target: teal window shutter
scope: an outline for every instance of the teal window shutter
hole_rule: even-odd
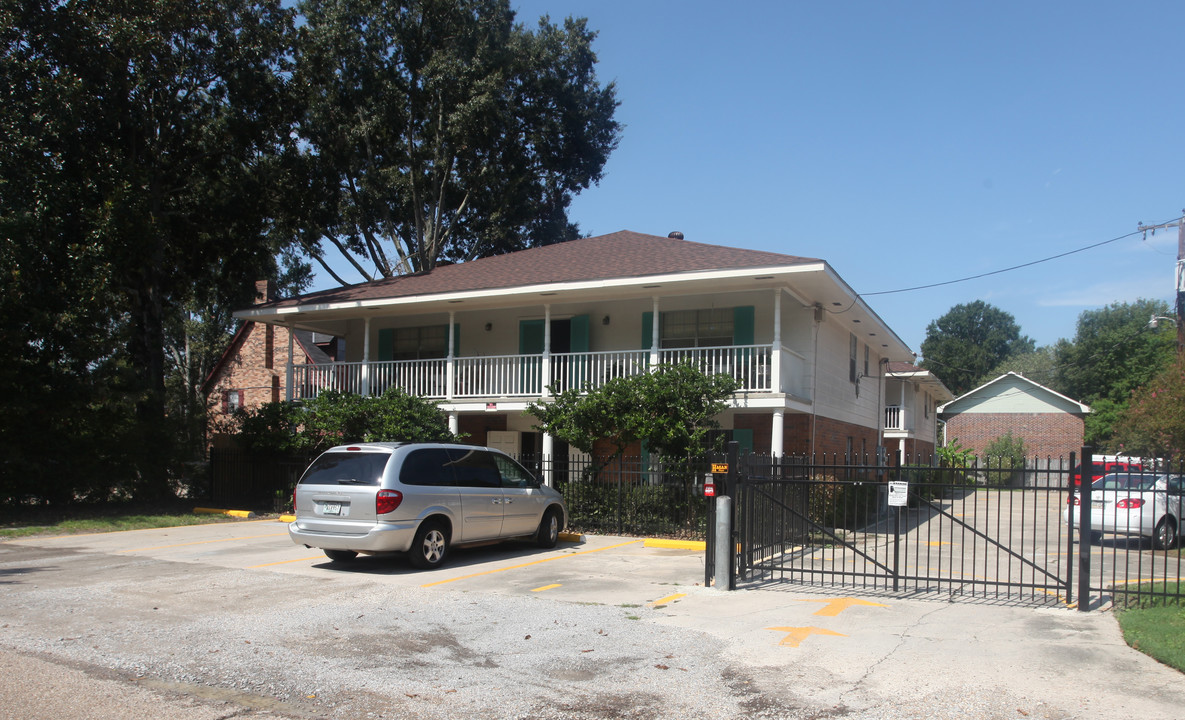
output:
[[[461,355],[460,350],[460,344],[459,340],[460,336],[460,326],[458,322],[452,326],[453,344],[453,353],[454,357],[458,357]]]
[[[573,316],[570,321],[570,351],[574,353],[588,352],[590,348],[590,315],[583,315]]]
[[[544,345],[544,320],[540,319],[520,320],[520,339],[519,352],[524,355],[535,354],[542,354]]]
[[[753,345],[755,342],[755,310],[754,306],[744,306],[734,308],[734,330],[733,345]]]
[[[642,349],[651,349],[653,341],[653,333],[654,313],[651,311],[645,311],[642,316]]]
[[[380,361],[388,361],[393,360],[394,352],[393,346],[394,342],[394,329],[386,328],[388,329],[380,329],[378,335],[378,352],[377,359]]]

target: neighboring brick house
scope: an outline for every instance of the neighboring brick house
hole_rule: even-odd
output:
[[[939,407],[939,418],[946,422],[946,438],[949,443],[953,438],[982,457],[985,449],[992,441],[1011,431],[1013,437],[1023,439],[1029,457],[1051,458],[1068,457],[1069,453],[1081,449],[1084,437],[1084,417],[1092,411],[1089,406],[1069,398],[1013,372],[1009,372]]]
[[[241,326],[203,384],[202,389],[207,400],[209,437],[212,447],[229,444],[226,428],[229,418],[238,408],[254,408],[268,402],[276,402],[287,397],[286,380],[290,346],[293,366],[331,364],[342,351],[340,339],[327,335],[300,330],[290,331],[288,327],[246,321]],[[256,282],[256,305],[275,301],[275,285],[269,281]]]

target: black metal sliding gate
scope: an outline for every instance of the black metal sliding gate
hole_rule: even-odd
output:
[[[736,571],[739,582],[782,581],[905,593],[1048,602],[1071,602],[1073,594],[1073,541],[1061,515],[1067,506],[1066,469],[1027,473],[991,467],[971,471],[917,466],[882,467],[751,456],[743,459],[734,495],[738,551]]]
[[[1052,461],[1017,469],[997,465],[945,468],[924,464],[885,466],[750,456],[738,458],[735,482],[727,489],[732,498],[735,548],[733,583],[794,582],[799,584],[857,588],[875,592],[974,598],[1024,603],[1077,604],[1081,611],[1111,603],[1114,607],[1185,602],[1185,557],[1179,524],[1185,524],[1185,473],[1162,462],[1148,462],[1128,476],[1110,476],[1100,484],[1160,482],[1158,494],[1141,496],[1152,519],[1173,524],[1171,543],[1145,534],[1116,534],[1109,528],[1102,534],[1078,526],[1082,509],[1073,480],[1074,454],[1067,463]],[[1112,503],[1127,496],[1127,490],[1097,489],[1089,505],[1099,513],[1108,492]],[[1088,463],[1082,474],[1092,476]]]

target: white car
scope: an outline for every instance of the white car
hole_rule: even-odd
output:
[[[1091,542],[1098,542],[1104,534],[1135,535],[1153,538],[1156,549],[1169,549],[1178,543],[1182,518],[1185,514],[1185,476],[1131,472],[1109,474],[1092,483],[1091,502]],[[1075,525],[1080,523],[1080,498],[1074,493],[1063,516],[1069,524],[1072,512]]]

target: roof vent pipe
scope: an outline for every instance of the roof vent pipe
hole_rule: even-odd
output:
[[[673,231],[669,233],[668,238],[680,240],[684,240],[684,234],[679,231]]]

